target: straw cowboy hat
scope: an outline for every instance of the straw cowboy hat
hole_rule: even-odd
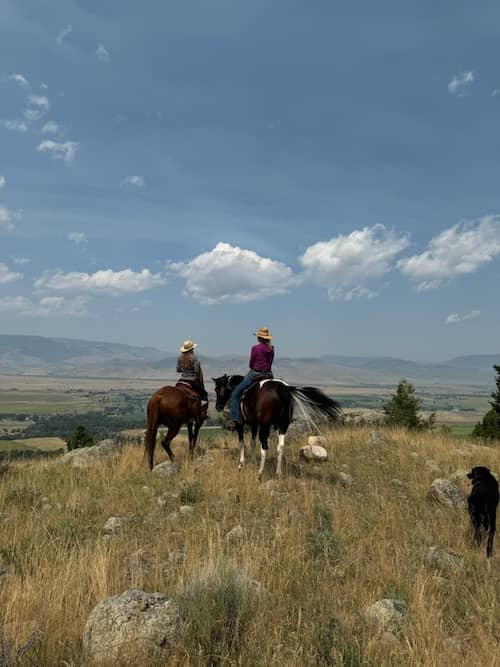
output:
[[[180,352],[184,353],[193,350],[196,346],[197,348],[197,344],[192,341],[188,339],[189,340],[185,340],[181,348],[180,347]]]
[[[267,340],[271,340],[272,336],[268,328],[266,327],[261,327],[258,331],[253,334],[259,338],[261,338]]]

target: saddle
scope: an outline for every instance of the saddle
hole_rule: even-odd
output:
[[[179,390],[190,400],[198,403],[201,418],[205,418],[207,415],[208,405],[208,401],[206,402],[202,401],[200,394],[188,383],[183,381],[178,381],[175,386]]]
[[[282,384],[286,386],[290,386],[283,380],[278,378],[268,377],[264,377],[260,378],[256,378],[248,388],[241,394],[240,401],[242,401],[247,394],[249,392],[257,386],[258,384],[261,389],[266,383],[270,382],[274,382]]]

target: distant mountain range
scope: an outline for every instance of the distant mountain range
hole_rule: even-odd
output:
[[[138,347],[115,343],[87,341],[83,340],[19,335],[0,335],[0,375],[41,375],[48,376],[130,378],[174,378],[177,353],[168,353],[151,347]],[[358,387],[374,385],[394,385],[400,378],[405,378],[420,386],[435,387],[491,388],[494,380],[493,364],[500,364],[500,354],[472,355],[454,358],[440,363],[419,362],[389,357],[372,357],[329,355],[318,357],[287,358],[279,357],[276,364],[276,373],[291,382],[308,382],[323,385],[337,385]],[[242,373],[246,372],[247,356],[201,357],[206,377],[227,373]]]

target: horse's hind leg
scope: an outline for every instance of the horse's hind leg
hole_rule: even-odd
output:
[[[171,441],[175,438],[178,433],[180,429],[180,423],[178,426],[177,424],[174,426],[169,426],[167,433],[165,437],[161,442],[161,443],[167,454],[170,460],[172,461],[174,460],[174,456],[170,446]]]
[[[196,422],[188,422],[187,429],[188,427],[189,450],[190,458],[193,459],[194,457],[197,440],[200,428],[200,424]]]
[[[285,433],[282,433],[280,429],[278,440],[277,454],[278,452],[277,461],[276,476],[279,478],[282,472],[282,460],[285,444]]]
[[[256,423],[251,425],[251,444],[252,450],[255,450],[256,443],[258,430],[258,424]]]
[[[266,453],[268,448],[268,441],[270,430],[270,424],[261,424],[259,430],[259,438],[261,445],[261,460],[258,475],[259,479],[264,471],[266,457]]]
[[[245,454],[244,431],[244,424],[238,424],[237,428],[239,443],[240,454],[239,461],[238,469],[243,469],[245,462]]]

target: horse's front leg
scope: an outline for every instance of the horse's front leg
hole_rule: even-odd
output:
[[[238,424],[237,429],[239,444],[240,453],[239,458],[239,462],[238,469],[240,470],[244,467],[245,463],[245,455],[244,432],[244,428],[243,424]]]

